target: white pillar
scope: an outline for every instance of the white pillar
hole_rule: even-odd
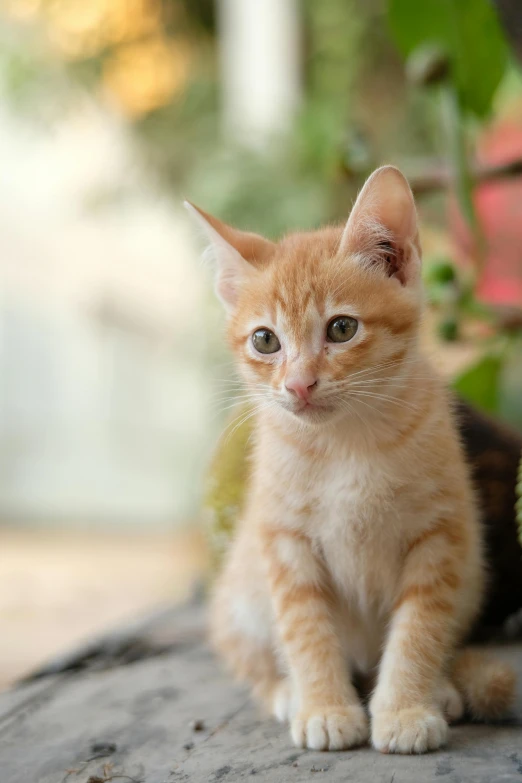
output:
[[[219,0],[220,50],[222,75],[223,107],[225,129],[244,145],[261,148],[272,136],[286,132],[290,126],[300,99],[300,17],[298,0]]]

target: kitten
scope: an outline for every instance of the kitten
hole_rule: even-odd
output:
[[[239,529],[216,587],[211,610],[212,641],[237,675],[250,683],[254,692],[280,720],[289,720],[293,742],[299,747],[336,750],[364,744],[369,733],[368,718],[352,680],[357,675],[377,675],[369,705],[372,744],[382,752],[419,753],[440,747],[447,739],[447,721],[460,718],[465,708],[476,717],[496,717],[508,709],[514,696],[514,674],[504,665],[458,647],[480,608],[485,582],[481,535],[472,490],[446,390],[419,351],[419,326],[423,304],[416,212],[410,188],[400,171],[387,165],[373,173],[360,193],[346,226],[289,235],[277,243],[236,230],[188,204],[210,236],[217,265],[217,291],[228,313],[228,337],[238,368],[257,407],[249,494]]]

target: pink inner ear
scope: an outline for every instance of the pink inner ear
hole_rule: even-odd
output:
[[[359,254],[374,263],[381,263],[389,277],[397,277],[403,285],[409,277],[408,266],[413,261],[419,248],[416,211],[412,193],[407,181],[398,169],[390,166],[385,166],[373,173],[366,183],[358,197],[345,228],[340,246],[342,251]]]
[[[406,279],[403,273],[404,261],[404,257],[405,253],[403,249],[395,246],[393,242],[386,240],[378,242],[379,252],[388,277],[396,277],[403,284],[405,284]]]

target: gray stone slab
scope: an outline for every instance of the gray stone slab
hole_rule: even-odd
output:
[[[170,615],[163,634],[157,626],[152,634],[169,640],[169,650],[155,656],[126,665],[74,671],[39,680],[21,689],[19,698],[13,699],[16,690],[0,696],[0,783],[90,783],[101,780],[130,781],[125,775],[145,783],[207,783],[234,783],[238,781],[295,782],[308,781],[394,783],[449,783],[499,781],[506,783],[522,783],[522,701],[519,697],[513,720],[497,725],[463,725],[452,728],[447,749],[421,757],[384,756],[368,748],[340,753],[320,753],[296,750],[290,743],[288,731],[273,720],[261,717],[243,689],[233,684],[220,668],[203,641],[201,611],[193,607]],[[500,647],[500,654],[515,663],[522,681],[522,644]],[[203,721],[201,730],[194,730],[193,721]],[[102,752],[106,746],[107,756],[94,758]]]
[[[39,700],[47,698],[47,692],[53,689],[56,683],[56,678],[50,677],[42,680],[39,680],[15,687],[9,689],[0,694],[0,731],[3,726],[11,720],[18,716],[25,710],[31,710]]]

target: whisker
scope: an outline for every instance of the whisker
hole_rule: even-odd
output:
[[[361,404],[365,406],[371,410],[373,414],[378,413],[381,415],[385,415],[383,411],[380,410],[358,398],[354,400],[357,404]]]
[[[239,427],[246,423],[248,420],[258,413],[263,409],[267,409],[274,406],[276,402],[265,400],[263,402],[245,415],[241,419],[228,434],[225,439],[225,444],[227,444]]]
[[[223,387],[244,387],[245,385],[244,381],[240,380],[226,379],[217,379],[212,382],[212,386]]]
[[[228,401],[237,400],[256,397],[261,396],[266,396],[266,392],[244,392],[240,394],[230,393],[226,393],[212,396],[212,402]]]
[[[342,409],[347,411],[351,415],[355,414],[361,423],[365,426],[365,421],[357,410],[354,406],[350,405],[348,401],[342,398],[338,401],[340,404]]]
[[[244,410],[247,405],[251,402],[254,403],[261,401],[263,398],[261,397],[256,399],[251,399],[240,401],[234,401],[224,406],[219,408],[214,411],[216,416],[226,412],[227,410],[231,410],[235,408],[240,407]]]
[[[392,397],[387,395],[372,392],[364,391],[355,391],[351,396],[357,397],[361,396],[365,396],[370,398],[387,401],[393,404],[415,411],[419,409],[419,406],[413,404],[399,398]]]
[[[342,384],[337,385],[333,388],[330,386],[323,391],[324,396],[328,397],[341,391],[349,391],[353,389],[371,390],[383,387],[391,391],[395,389],[407,389],[412,387],[412,382],[419,380],[432,380],[433,376],[420,376],[415,375],[407,378],[402,378],[399,376],[390,376],[367,379],[360,381],[351,381],[348,379]]]
[[[395,367],[401,367],[407,364],[413,364],[420,361],[420,357],[412,357],[412,358],[394,362],[390,361],[375,365],[353,373],[349,373],[345,378],[335,381],[330,384],[332,386],[346,384],[351,379],[356,377],[365,375],[371,372],[374,372]]]
[[[416,375],[406,377],[405,379],[400,376],[389,376],[373,378],[357,381],[350,382],[350,386],[358,386],[375,384],[380,383],[380,384],[389,382],[398,385],[409,386],[411,381],[420,380],[429,380],[433,379],[433,375],[426,376]]]
[[[263,407],[263,403],[251,409],[246,412],[242,410],[237,417],[227,424],[222,433],[221,437],[223,437],[228,430],[232,428],[225,439],[224,444],[228,443],[229,439],[243,422],[247,420],[259,410]]]
[[[217,417],[228,410],[236,408],[240,408],[244,411],[247,406],[267,400],[264,394],[258,394],[256,395],[247,395],[240,397],[231,398],[226,400],[218,400],[211,404],[211,407],[214,412],[214,415],[212,421]]]

